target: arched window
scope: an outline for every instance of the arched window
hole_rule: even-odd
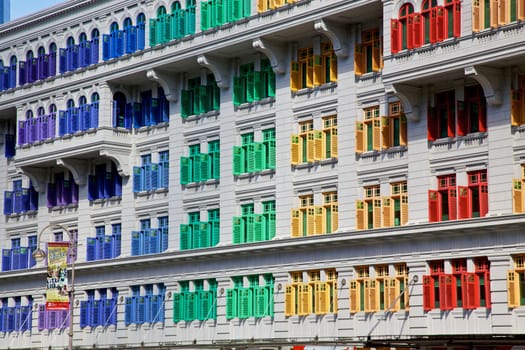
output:
[[[44,106],[43,108],[42,106],[38,108],[37,111],[37,116],[41,116],[45,115],[45,111]]]
[[[45,54],[45,49],[42,45],[40,48],[39,46],[37,53],[38,51],[38,57],[43,57]]]
[[[447,21],[446,26],[447,26],[446,31],[446,36],[450,38],[453,37],[461,37],[461,4],[459,0],[446,0],[444,5],[446,13],[446,17]]]
[[[87,104],[87,100],[85,96],[81,96],[79,99],[79,106],[82,106]]]
[[[17,63],[17,58],[14,54],[12,57],[11,55],[10,62],[11,67],[16,67]]]
[[[57,47],[55,43],[51,43],[49,47],[49,52],[52,53],[56,53],[57,51]]]
[[[99,94],[96,92],[91,95],[91,103],[98,103],[100,99]]]
[[[131,18],[128,17],[124,19],[123,25],[124,29],[126,29],[132,27],[132,22]]]
[[[26,120],[32,119],[33,117],[33,112],[32,110],[28,110],[27,112],[26,110]]]
[[[119,30],[119,26],[117,22],[113,22],[110,27],[110,31],[111,33],[116,32]]]
[[[186,0],[186,8],[193,7],[195,7],[195,0]]]
[[[82,32],[79,36],[79,43],[86,43],[87,41],[87,37],[86,33]]]
[[[69,99],[67,102],[67,109],[71,109],[75,107],[75,104],[73,99]]]
[[[69,37],[68,38],[66,44],[67,48],[71,48],[75,46],[75,41],[73,37],[71,36]]]
[[[176,1],[171,4],[171,12],[174,13],[182,8],[181,7],[181,6],[179,1]]]
[[[402,49],[413,48],[413,35],[412,28],[409,28],[409,19],[410,15],[414,12],[413,6],[410,4],[405,4],[400,8],[399,15],[399,20],[401,27],[401,44]]]
[[[51,104],[49,107],[49,109],[48,109],[50,114],[55,114],[57,110],[56,106],[55,104]]]
[[[164,6],[162,6],[157,9],[157,17],[162,17],[160,16],[166,15],[166,10]]]
[[[100,33],[98,29],[96,28],[92,30],[91,34],[91,38],[93,39],[98,38],[100,37]]]
[[[140,13],[137,17],[137,24],[142,24],[146,22],[146,18],[144,14],[142,13]]]
[[[1,70],[3,74],[3,68],[4,66],[3,61],[4,60],[0,59],[0,72]]]
[[[26,60],[28,64],[29,64],[32,59],[34,58],[34,54],[33,54],[32,50],[29,50],[26,55]]]

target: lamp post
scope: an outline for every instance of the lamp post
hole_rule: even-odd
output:
[[[46,258],[47,254],[45,251],[40,248],[41,237],[43,233],[47,230],[51,230],[55,228],[58,228],[67,233],[69,239],[68,256],[71,262],[71,280],[70,284],[67,288],[69,299],[69,320],[68,343],[68,350],[73,350],[73,327],[74,293],[75,273],[76,243],[74,238],[70,231],[64,226],[59,224],[49,224],[41,230],[38,235],[37,242],[37,249],[31,254],[36,261],[41,262]]]

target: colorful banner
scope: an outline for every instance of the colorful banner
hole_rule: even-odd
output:
[[[48,245],[47,260],[48,272],[46,292],[46,310],[69,310],[69,297],[67,289],[68,284],[67,275],[67,260],[69,245],[69,243],[59,242],[49,242]]]

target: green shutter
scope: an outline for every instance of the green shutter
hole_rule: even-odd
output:
[[[239,306],[239,310],[238,314],[239,318],[247,318],[253,316],[253,292],[252,288],[241,288],[238,290]]]
[[[245,216],[244,215],[246,230],[246,242],[254,242],[255,240],[255,214],[250,214]]]
[[[198,111],[196,111],[196,114],[204,113],[209,111],[208,89],[207,86],[199,86],[197,92],[198,90],[198,95],[197,99],[198,103]]]
[[[269,240],[273,239],[275,237],[276,233],[276,214],[274,213],[265,213],[266,221],[266,232],[265,230],[266,237],[263,239]]]
[[[157,45],[156,25],[156,19],[150,19],[149,21],[150,31],[150,35],[149,42],[150,46],[154,46]]]
[[[180,227],[180,250],[185,250],[190,249],[192,248],[191,244],[192,240],[191,234],[191,230],[190,226],[185,224],[181,224]]]
[[[265,215],[259,214],[255,214],[254,216],[253,214],[254,220],[254,241],[262,241],[266,240],[266,219]]]
[[[231,0],[232,6],[232,21],[236,21],[242,18],[242,12],[243,8],[242,4],[242,0]]]
[[[200,222],[199,224],[199,228],[200,240],[201,248],[210,247],[211,243],[210,226],[208,222]]]
[[[243,173],[244,173],[244,147],[234,146],[233,149],[233,175],[237,176]]]
[[[181,93],[181,116],[182,118],[186,118],[191,115],[193,115],[192,104],[193,106],[193,92],[190,90],[182,90]]]
[[[257,317],[263,317],[269,315],[269,308],[268,301],[269,303],[268,292],[268,287],[258,287],[254,289],[254,300],[255,298],[254,307],[254,316]]]
[[[276,165],[276,142],[273,140],[271,140],[266,142],[265,141],[267,154],[266,160],[267,168],[270,169],[275,169]]]
[[[266,97],[264,91],[264,82],[262,78],[262,73],[254,70],[253,75],[253,88],[254,86],[253,93],[253,99],[257,101],[262,99]]]
[[[209,23],[209,10],[210,6],[208,2],[201,1],[200,6],[201,4],[201,30],[204,31],[210,28]]]
[[[233,289],[227,289],[226,292],[226,317],[227,319],[231,319],[237,317],[237,290]]]
[[[255,80],[254,73],[255,72],[251,71],[246,75],[246,101],[249,103],[253,102],[254,100]]]
[[[266,168],[266,145],[263,143],[255,143],[254,146],[254,170],[256,171],[260,171]]]
[[[183,318],[183,313],[184,305],[182,305],[182,295],[179,293],[174,293],[173,296],[173,322],[176,323],[182,320]]]
[[[217,111],[221,110],[220,109],[220,88],[214,82],[212,90],[212,102],[211,109]]]
[[[205,181],[211,178],[211,169],[210,156],[207,154],[201,153],[200,156],[200,179],[197,181]]]
[[[199,222],[195,222],[190,224],[192,233],[192,247],[195,249],[203,248],[203,246],[201,240],[200,228],[200,224]]]
[[[195,182],[199,182],[201,178],[201,174],[200,157],[200,153],[197,154],[190,157],[191,161],[192,175],[192,181]]]
[[[190,158],[188,157],[181,157],[180,164],[180,183],[183,185],[187,184],[191,182],[192,182],[191,165]]]
[[[244,147],[246,147],[245,155],[246,161],[246,172],[250,173],[255,171],[255,144],[253,143],[248,145]]]
[[[249,17],[251,14],[251,0],[243,0],[243,17]]]
[[[242,78],[240,77],[234,77],[233,102],[235,107],[240,105],[244,102],[242,88]]]
[[[198,294],[194,292],[190,292],[192,293],[187,293],[187,306],[185,318],[186,321],[192,321],[196,319],[197,309],[199,302]]]
[[[244,217],[233,217],[233,244],[245,243],[244,242]]]
[[[267,74],[267,85],[268,83],[267,89],[268,93],[268,97],[275,97],[276,83],[276,78],[272,68],[270,66],[270,68]]]

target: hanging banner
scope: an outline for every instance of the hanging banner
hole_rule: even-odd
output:
[[[67,262],[69,243],[65,242],[49,242],[48,247],[47,260],[48,272],[46,292],[46,310],[69,310],[69,297],[67,289],[68,284],[67,275]]]

